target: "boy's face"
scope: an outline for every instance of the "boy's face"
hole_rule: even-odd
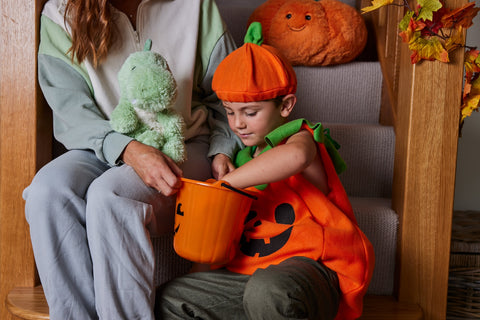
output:
[[[266,144],[264,139],[266,135],[279,126],[285,123],[286,117],[284,114],[284,106],[277,106],[273,100],[267,100],[269,101],[249,102],[223,102],[228,119],[229,125],[232,130],[242,141],[247,146],[258,146],[263,148]]]

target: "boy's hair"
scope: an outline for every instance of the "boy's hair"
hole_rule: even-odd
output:
[[[226,101],[237,102],[248,102],[269,100],[277,97],[296,93],[297,83],[295,72],[289,62],[274,48],[270,46],[262,44],[261,27],[260,23],[254,22],[250,26],[247,32],[244,45],[231,53],[219,64],[213,78],[212,87],[219,99]]]
[[[272,101],[275,105],[277,107],[281,106],[283,104],[283,100],[285,97],[285,95],[281,95],[279,96],[278,96],[274,98],[270,99],[270,101]]]

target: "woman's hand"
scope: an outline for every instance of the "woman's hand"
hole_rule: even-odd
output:
[[[134,140],[128,144],[123,153],[122,159],[126,164],[131,166],[147,186],[154,188],[166,196],[170,196],[176,193],[181,185],[180,177],[184,174],[174,161],[159,150],[155,148]]]
[[[219,154],[215,155],[212,162],[212,173],[213,177],[217,180],[221,180],[223,176],[232,171],[236,169],[232,163],[230,158],[224,154]]]

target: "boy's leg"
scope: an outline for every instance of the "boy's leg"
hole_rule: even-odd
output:
[[[322,264],[310,259],[302,257],[293,257],[277,265],[272,265],[265,269],[258,269],[252,276],[246,285],[244,296],[244,308],[249,319],[275,320],[284,319],[312,319],[321,320],[334,319],[337,312],[340,298],[340,291],[336,274]]]
[[[175,279],[159,288],[156,295],[155,312],[156,319],[191,319],[220,320],[229,319],[233,320],[240,319],[247,319],[244,311],[242,302],[245,285],[250,276],[230,272],[224,269],[211,271],[192,273]]]

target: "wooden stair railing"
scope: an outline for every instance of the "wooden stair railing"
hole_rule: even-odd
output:
[[[459,123],[459,109],[461,101],[463,74],[463,51],[459,50],[450,56],[451,63],[425,61],[412,65],[410,61],[411,52],[398,35],[398,23],[405,13],[402,7],[390,6],[381,9],[371,17],[376,30],[378,54],[385,80],[385,89],[390,100],[386,105],[392,108],[391,112],[382,112],[393,115],[391,121],[395,129],[396,144],[393,194],[393,209],[400,215],[400,233],[398,246],[397,281],[398,298],[400,302],[418,303],[424,312],[425,319],[445,319],[446,313],[450,247]],[[445,0],[446,7],[455,8],[465,4],[467,0]],[[415,4],[410,2],[410,7],[414,8]]]

